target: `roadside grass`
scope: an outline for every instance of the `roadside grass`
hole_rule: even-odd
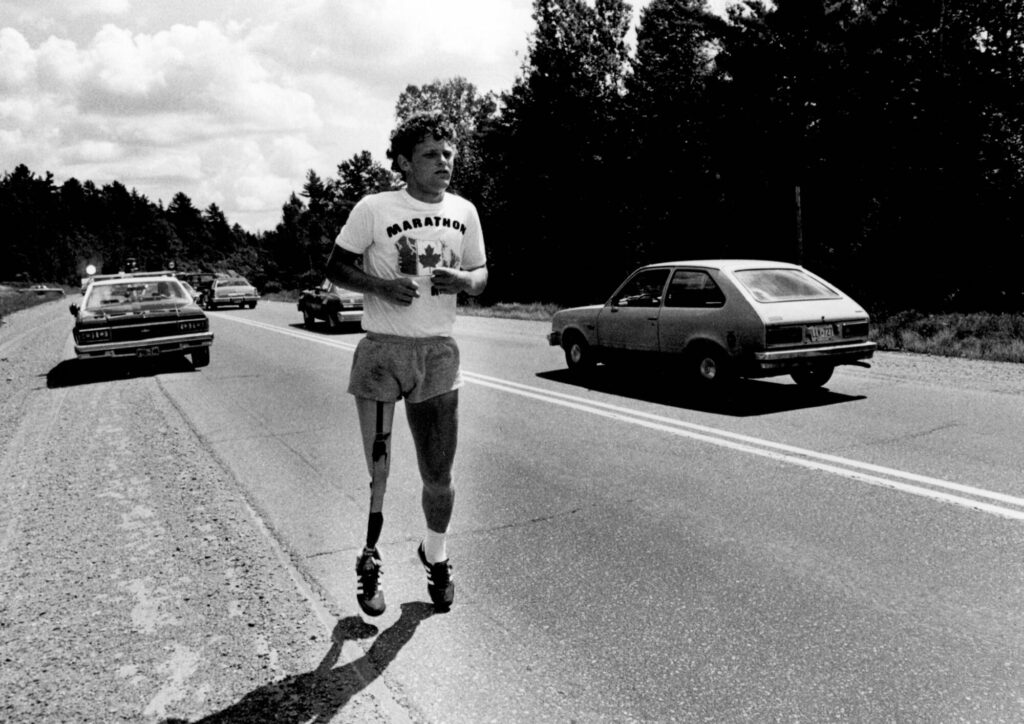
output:
[[[459,314],[470,316],[490,317],[537,321],[549,321],[559,307],[553,304],[535,303],[524,304],[520,303],[507,303],[501,302],[488,306],[481,306],[471,302],[459,306],[458,310]]]
[[[275,301],[293,303],[297,303],[300,295],[300,290],[283,290],[265,293],[261,293],[260,300]]]
[[[872,338],[878,343],[879,349],[993,361],[1024,363],[1024,313],[958,313],[926,314],[912,311],[898,313],[879,320],[873,320]]]
[[[25,293],[17,286],[4,284],[0,286],[0,326],[2,326],[4,318],[15,312],[55,300],[53,295],[39,295],[32,293]],[[66,287],[64,292],[71,294]]]

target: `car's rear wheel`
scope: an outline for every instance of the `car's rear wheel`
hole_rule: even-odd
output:
[[[733,378],[733,373],[727,357],[721,349],[709,344],[701,344],[688,352],[685,356],[686,376],[693,387],[700,392],[717,390],[727,385]]]
[[[210,362],[210,351],[209,347],[204,347],[192,351],[191,356],[193,367],[198,368],[208,366]]]
[[[790,374],[795,383],[804,387],[820,387],[827,383],[831,377],[834,371],[834,366],[823,365],[822,366],[808,367],[795,370]]]
[[[308,309],[302,309],[304,327],[307,329],[313,329],[315,325],[316,320],[315,318]]]
[[[566,362],[569,370],[575,373],[582,373],[591,370],[594,366],[596,361],[592,350],[583,336],[577,333],[571,333],[563,340],[563,346]]]

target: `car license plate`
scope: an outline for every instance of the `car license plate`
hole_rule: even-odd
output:
[[[827,324],[821,325],[811,325],[807,327],[809,340],[812,342],[822,342],[831,340],[835,338],[835,330],[834,325]]]

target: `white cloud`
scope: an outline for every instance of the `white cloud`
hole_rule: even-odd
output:
[[[52,36],[40,45],[36,54],[38,81],[43,90],[66,91],[80,82],[87,72],[85,65],[81,62],[78,49],[73,41],[57,38]]]
[[[510,89],[520,67],[532,27],[532,0],[271,0],[74,0],[0,0],[0,174],[23,162],[35,173],[53,172],[59,182],[72,176],[102,184],[116,180],[165,205],[180,190],[200,209],[217,202],[230,220],[253,230],[273,228],[290,193],[299,191],[310,168],[323,176],[335,175],[338,164],[367,149],[382,163],[398,95],[407,87],[462,75],[482,91]],[[650,0],[637,0],[638,10]]]
[[[72,16],[79,17],[89,15],[125,15],[131,8],[131,0],[75,0],[74,2],[66,4],[67,10]]]
[[[0,89],[15,89],[29,81],[33,77],[35,69],[35,57],[29,44],[22,34],[12,28],[0,28]]]
[[[71,164],[80,163],[100,163],[113,161],[123,157],[123,147],[118,144],[109,141],[95,140],[86,140],[68,148],[64,155],[65,160]]]

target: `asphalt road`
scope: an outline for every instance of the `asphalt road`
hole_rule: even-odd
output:
[[[455,608],[448,615],[428,615],[424,577],[413,553],[423,528],[413,447],[399,407],[382,546],[389,611],[377,624],[382,633],[359,644],[374,653],[375,673],[415,719],[440,722],[599,721],[1024,721],[1024,478],[1022,373],[1017,366],[992,367],[881,354],[873,369],[841,368],[824,391],[806,392],[783,380],[744,382],[725,400],[698,403],[663,375],[601,373],[585,387],[567,377],[560,352],[545,343],[546,324],[461,317],[457,326],[467,384],[461,394],[461,433],[456,472],[457,500],[450,547],[458,588]],[[343,392],[358,332],[305,331],[292,304],[261,302],[257,309],[213,312],[213,364],[197,373],[169,375],[159,383],[191,425],[241,483],[264,524],[337,617],[355,614],[353,563],[365,530],[367,481],[351,399]]]
[[[261,302],[256,309],[211,312],[216,339],[209,368],[176,361],[140,366],[76,365],[69,342],[70,320],[63,302],[19,312],[0,331],[0,721],[147,722],[667,722],[1016,722],[1024,720],[1024,555],[1024,457],[1019,440],[1024,416],[1024,366],[881,353],[872,369],[840,369],[824,391],[804,391],[784,380],[741,383],[727,398],[697,403],[663,374],[602,370],[584,386],[566,376],[560,352],[545,345],[546,324],[460,317],[457,327],[464,363],[456,512],[450,545],[459,592],[451,614],[432,614],[414,551],[423,529],[412,444],[399,408],[382,547],[389,611],[370,627],[357,617],[353,566],[365,529],[368,490],[352,402],[344,390],[358,331],[303,330],[293,304]]]

